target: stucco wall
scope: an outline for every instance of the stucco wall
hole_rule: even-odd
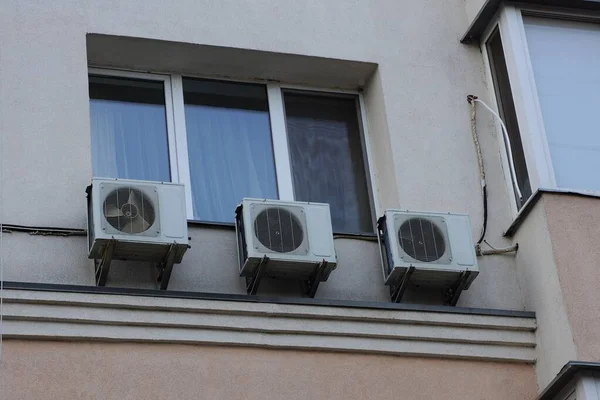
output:
[[[187,399],[299,399],[381,399],[400,398],[409,400],[446,398],[503,400],[510,399],[534,399],[536,391],[533,367],[526,365],[360,355],[197,346],[13,341],[5,341],[0,379],[3,400],[60,398],[65,399],[95,398],[110,399],[162,399],[166,398]]]
[[[486,0],[464,0],[467,16],[467,17],[469,24],[472,22],[480,11],[483,6],[486,2]]]
[[[589,361],[600,361],[600,310],[598,306],[600,299],[600,199],[595,198],[555,194],[544,194],[544,204],[546,209],[548,228],[553,246],[553,254],[556,261],[556,267],[573,336],[577,359]]]
[[[477,164],[469,130],[469,109],[465,100],[467,93],[485,94],[482,59],[478,48],[461,45],[458,40],[468,24],[464,0],[403,2],[393,0],[352,2],[311,0],[306,2],[250,1],[185,1],[169,6],[160,1],[86,0],[28,1],[0,0],[0,91],[0,122],[2,131],[3,205],[1,218],[5,223],[84,228],[86,220],[84,190],[91,176],[86,40],[87,33],[123,36],[375,63],[378,70],[365,84],[365,99],[373,151],[379,208],[400,207],[414,210],[470,213],[475,237],[480,230],[482,212]],[[73,238],[35,238],[20,234],[6,235],[11,244],[10,257],[6,257],[5,279],[88,284],[92,282],[91,264],[85,258],[84,240]],[[192,248],[171,279],[173,289],[243,292],[242,282],[235,273],[233,232],[202,228],[192,228]],[[374,243],[338,241],[340,267],[319,290],[319,296],[387,301],[387,290],[381,283],[379,260]],[[480,260],[481,274],[460,301],[461,306],[520,309],[524,308],[517,289],[514,259],[510,257],[491,257]],[[507,190],[500,165],[497,138],[486,117],[481,117],[481,137],[489,180],[490,204],[488,239],[501,247],[500,233],[510,219]],[[151,269],[145,266],[119,270],[117,265],[109,280],[116,285],[147,286],[151,280]],[[440,302],[438,294],[418,293],[412,297],[416,302]],[[265,284],[265,293],[292,293],[282,283],[271,289]]]
[[[540,389],[545,388],[568,361],[577,359],[577,354],[573,339],[573,334],[569,320],[564,288],[559,277],[559,262],[555,255],[562,248],[557,248],[555,240],[549,233],[547,225],[551,212],[546,206],[546,202],[542,199],[536,203],[524,220],[514,238],[519,244],[519,250],[516,257],[519,282],[525,303],[527,309],[535,310],[538,325],[537,334],[537,358],[536,373]]]

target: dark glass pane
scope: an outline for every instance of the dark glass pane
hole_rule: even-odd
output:
[[[373,231],[372,219],[368,192],[356,98],[352,97],[329,97],[320,95],[294,92],[285,92],[284,97],[288,139],[295,196],[295,200],[330,203],[334,231],[353,233]]]
[[[183,84],[184,92],[186,125],[194,214],[194,219],[198,220],[218,222],[233,222],[235,206],[245,197],[278,199],[266,90],[265,85],[255,85],[191,79],[184,79]]]
[[[520,134],[510,82],[500,35],[497,30],[491,37],[487,44],[495,90],[500,114],[506,126],[511,144],[511,149],[513,156],[517,182],[523,198],[519,200],[515,190],[515,198],[519,209],[525,203],[532,193],[523,147]]]
[[[93,175],[99,177],[161,181],[170,181],[170,175],[164,89],[162,82],[95,76],[89,76],[89,85]]]

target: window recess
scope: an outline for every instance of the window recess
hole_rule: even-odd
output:
[[[334,231],[341,233],[372,233],[374,229],[374,202],[368,158],[368,137],[362,114],[360,93],[350,91],[328,91],[274,84],[251,83],[184,77],[177,74],[166,75],[128,72],[90,68],[89,87],[93,174],[98,177],[137,179],[180,182],[186,185],[187,214],[189,220],[211,223],[233,223],[235,206],[245,197],[330,203]]]

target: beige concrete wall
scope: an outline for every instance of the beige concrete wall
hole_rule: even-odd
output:
[[[91,178],[86,33],[134,37],[190,44],[219,46],[309,57],[321,57],[377,64],[377,72],[365,83],[365,99],[371,136],[380,209],[399,206],[411,210],[469,213],[476,237],[482,222],[482,207],[476,159],[469,128],[469,110],[465,95],[487,93],[479,48],[461,45],[458,40],[468,25],[464,0],[380,1],[309,0],[304,2],[185,0],[169,5],[157,0],[79,0],[33,1],[0,0],[0,91],[0,127],[2,132],[3,206],[1,218],[4,223],[82,228],[86,223],[84,188]],[[76,238],[48,239],[13,233],[10,239],[10,257],[6,257],[5,278],[12,280],[80,284],[92,284],[92,266],[85,256],[84,241]],[[243,293],[243,282],[236,274],[234,232],[197,228],[191,230],[192,248],[171,276],[174,289]],[[375,244],[343,240],[337,244],[341,264],[319,291],[321,297],[387,301],[389,291],[382,285],[379,256]],[[490,257],[480,260],[481,273],[459,304],[471,307],[523,309],[522,298],[517,294],[514,258]],[[482,120],[480,135],[489,179],[490,203],[488,239],[497,246],[504,245],[499,236],[511,217],[495,133],[487,118]],[[143,266],[115,270],[108,279],[111,285],[150,287],[153,269]],[[296,282],[289,285],[262,286],[262,294],[300,294]],[[413,302],[441,303],[440,294],[416,294]],[[322,84],[325,75],[311,83]]]
[[[486,2],[486,0],[465,0],[465,7],[466,9],[467,17],[469,24],[473,21],[478,14],[481,9]],[[465,30],[466,32],[466,27]]]
[[[577,359],[591,361],[600,361],[600,206],[600,199],[587,197],[556,194],[544,194],[544,201],[547,217],[548,227],[553,247],[553,254],[556,261],[556,266],[575,346]]]
[[[339,399],[350,400],[399,398],[409,400],[453,399],[526,400],[535,398],[536,388],[533,367],[525,365],[379,356],[196,346],[15,341],[4,341],[3,365],[0,369],[0,386],[3,400],[28,399],[79,399],[83,398],[112,399],[216,399],[274,400]]]
[[[566,305],[562,283],[559,279],[558,261],[555,257],[557,248],[553,238],[549,235],[547,218],[550,213],[543,198],[533,208],[524,220],[514,238],[519,244],[519,249],[516,256],[519,283],[527,309],[535,310],[538,324],[537,335],[537,360],[536,370],[539,387],[542,389],[547,386],[566,363],[571,360],[578,359],[574,343]]]

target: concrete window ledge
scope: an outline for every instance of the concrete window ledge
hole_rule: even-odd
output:
[[[297,349],[383,354],[529,363],[535,363],[535,338],[536,320],[532,314],[490,313],[389,309],[234,301],[160,297],[137,295],[76,292],[6,288],[4,292],[4,338],[11,339],[202,344],[283,349]]]
[[[504,234],[505,237],[513,237],[519,229],[522,224],[526,219],[537,203],[546,195],[567,196],[565,197],[596,199],[600,200],[600,192],[592,191],[575,190],[567,189],[553,189],[541,188],[537,190],[523,206],[516,217],[511,224],[506,230]]]

